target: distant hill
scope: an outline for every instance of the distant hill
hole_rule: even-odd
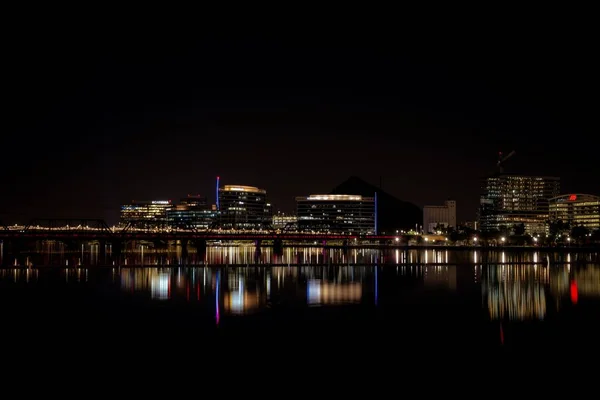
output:
[[[406,230],[415,228],[415,224],[422,225],[423,215],[421,208],[409,202],[403,201],[391,195],[377,187],[355,176],[352,176],[332,190],[331,194],[351,194],[361,195],[367,197],[373,197],[376,191],[378,198],[378,223],[379,233],[392,233],[400,229]]]

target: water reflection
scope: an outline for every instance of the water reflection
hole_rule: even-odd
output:
[[[170,274],[167,272],[159,272],[152,275],[150,281],[150,292],[153,299],[161,300],[165,300],[170,298],[171,278]]]
[[[526,268],[519,266],[489,265],[484,272],[485,276],[482,281],[482,289],[489,314],[492,319],[529,319],[533,318],[544,319],[546,312],[546,294],[545,287],[549,281],[549,269],[535,266]]]
[[[585,297],[600,297],[600,270],[591,266],[587,266],[584,268],[580,268],[574,271],[573,278],[568,290],[563,284],[562,288],[564,292],[567,290],[571,293],[573,291],[577,291],[577,295]],[[574,292],[572,297],[576,296]]]
[[[362,296],[362,286],[359,282],[339,283],[331,283],[316,279],[308,280],[307,291],[307,296],[308,304],[313,305],[337,304],[350,303],[360,303]]]
[[[242,315],[256,312],[275,302],[293,302],[307,304],[311,306],[360,303],[363,299],[363,293],[373,293],[374,277],[372,267],[336,266],[316,268],[312,267],[234,267],[214,268],[206,267],[181,267],[169,268],[163,267],[133,268],[125,267],[118,269],[118,274],[113,276],[113,281],[118,281],[121,292],[128,294],[146,296],[153,300],[184,300],[190,302],[215,302],[215,312],[220,315]]]
[[[14,251],[4,255],[4,248],[0,247],[0,259],[3,266],[49,266],[78,267],[102,265],[107,266],[141,266],[213,265],[284,265],[289,266],[306,265],[433,265],[486,264],[490,263],[517,264],[559,263],[564,264],[586,262],[600,262],[600,253],[586,253],[544,252],[528,250],[507,252],[501,249],[477,250],[472,249],[454,250],[430,248],[426,249],[410,247],[381,249],[365,248],[344,249],[335,247],[328,248],[318,247],[285,247],[282,254],[275,254],[271,247],[257,247],[253,245],[225,246],[214,245],[207,247],[205,253],[199,253],[195,247],[189,245],[185,256],[180,244],[164,244],[149,242],[128,242],[120,256],[115,256],[111,245],[94,242],[68,245],[57,241],[47,240],[36,242],[34,247],[15,253]]]
[[[482,280],[482,291],[485,303],[491,319],[511,319],[515,320],[538,319],[545,319],[550,307],[557,312],[569,305],[576,305],[581,298],[592,299],[600,297],[600,273],[597,265],[561,266],[550,266],[541,264],[532,266],[512,265],[506,266],[502,265],[488,266],[484,269]]]
[[[456,290],[457,286],[457,266],[451,266],[446,265],[442,266],[426,266],[422,267],[423,281],[426,286],[438,286],[445,287],[451,290]]]
[[[398,249],[387,252],[366,249],[347,252],[333,249],[287,248],[281,256],[272,255],[268,249],[261,253],[265,264],[259,265],[252,263],[254,253],[252,248],[215,248],[208,252],[207,260],[218,265],[185,266],[82,268],[0,268],[0,288],[17,284],[29,285],[52,278],[53,285],[104,285],[125,297],[142,298],[154,303],[175,302],[189,303],[210,311],[218,325],[222,318],[258,313],[277,307],[329,307],[361,304],[370,307],[394,307],[403,302],[410,305],[425,298],[447,300],[458,298],[479,302],[490,320],[545,320],[551,314],[600,298],[600,264],[581,262],[593,256],[580,254],[566,255],[552,255],[535,253],[481,252],[450,252],[446,250],[408,251]],[[277,256],[281,265],[269,264]]]
[[[449,296],[480,288],[482,303],[490,318],[516,320],[535,319],[542,320],[546,318],[549,306],[559,312],[566,302],[575,303],[583,298],[600,297],[600,272],[593,266],[572,268],[567,266],[525,265],[490,265],[473,266],[431,266],[427,265],[394,267],[340,266],[320,267],[237,267],[215,268],[206,267],[194,268],[121,268],[120,273],[121,290],[148,296],[155,300],[183,299],[187,301],[214,302],[221,315],[242,315],[256,312],[269,307],[275,303],[303,303],[309,306],[324,306],[365,303],[377,306],[380,296],[384,299],[406,294],[400,287],[405,278],[425,289],[445,290]]]
[[[223,294],[223,309],[225,313],[232,314],[242,314],[255,311],[265,304],[266,295],[258,284],[256,279],[246,279],[247,277],[240,273],[232,273],[228,274],[227,289]]]

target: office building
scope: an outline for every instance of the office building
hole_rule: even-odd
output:
[[[570,227],[578,226],[582,226],[592,231],[600,228],[600,197],[588,194],[567,194],[555,197],[549,199],[549,207],[550,221],[561,221],[570,225]]]
[[[272,224],[274,229],[296,229],[297,221],[297,216],[279,212],[274,214],[272,218]]]
[[[229,229],[244,230],[253,229],[258,230],[271,228],[272,222],[272,209],[271,204],[267,203],[267,195],[265,190],[250,186],[236,185],[226,185],[218,190],[219,195],[218,197],[220,226],[224,229]]]
[[[131,224],[140,227],[147,227],[153,225],[167,225],[167,211],[173,206],[170,200],[162,200],[140,201],[132,200],[131,204],[121,205],[120,222],[123,225]]]
[[[167,220],[170,227],[182,229],[186,229],[205,230],[213,227],[218,215],[217,211],[208,205],[206,197],[202,196],[189,196],[181,199],[177,205],[167,210]]]
[[[514,231],[516,225],[523,224],[527,234],[547,233],[547,223],[549,212],[549,199],[558,196],[560,188],[560,179],[556,177],[515,175],[511,174],[497,174],[483,179],[482,191],[478,216],[480,228],[483,232],[498,232],[509,233]]]
[[[375,230],[375,198],[358,195],[336,194],[316,194],[305,197],[296,197],[297,208],[298,228],[301,231],[330,232],[335,233],[373,234]]]

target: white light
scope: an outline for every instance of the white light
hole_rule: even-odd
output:
[[[265,191],[261,189],[254,187],[250,186],[232,185],[225,185],[223,189],[225,191],[236,191],[245,192],[260,193],[264,193]]]
[[[307,200],[362,200],[362,196],[360,195],[311,195],[307,197]]]

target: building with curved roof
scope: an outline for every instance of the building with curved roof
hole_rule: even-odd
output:
[[[267,195],[266,190],[251,186],[241,185],[226,185],[222,188],[219,188],[219,204],[220,226],[225,229],[237,229],[241,230],[254,229],[259,230],[272,225],[272,215],[271,204],[267,202]]]

